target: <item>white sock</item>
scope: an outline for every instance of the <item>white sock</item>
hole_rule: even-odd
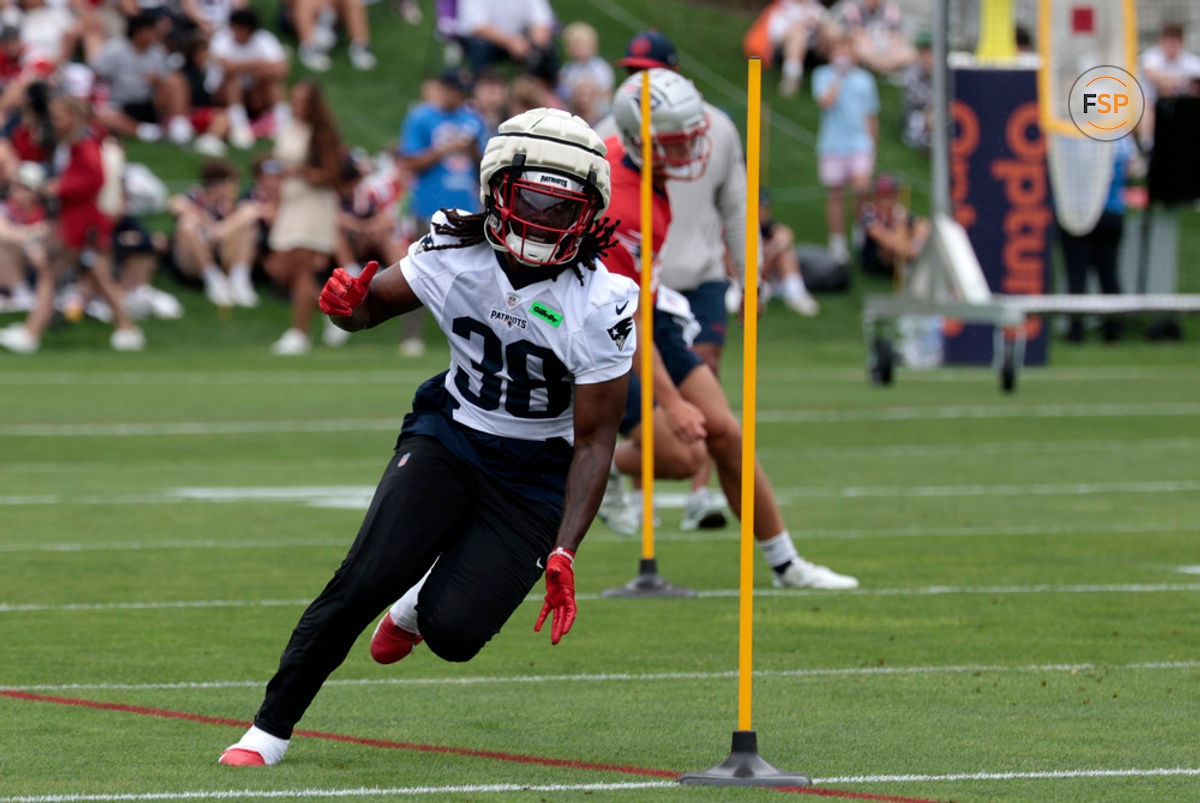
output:
[[[797,300],[802,299],[809,294],[803,282],[799,275],[792,275],[784,278],[782,282],[782,292],[784,297],[791,300]]]
[[[204,269],[204,278],[206,282],[221,283],[225,281],[226,277],[225,275],[216,264],[211,264]]]
[[[786,60],[782,66],[782,74],[785,79],[799,79],[803,74],[803,63],[796,60]]]
[[[235,281],[250,283],[250,266],[246,263],[240,262],[232,264],[230,271],[230,278]]]
[[[403,596],[392,605],[388,613],[395,625],[408,632],[419,635],[417,611],[417,602],[420,591],[432,570],[432,566],[430,571],[425,574],[418,583],[405,592]]]
[[[775,570],[781,569],[799,557],[798,553],[793,543],[789,532],[785,530],[779,534],[766,540],[757,542],[768,564]]]
[[[256,727],[252,726],[242,737],[238,742],[229,749],[237,748],[250,750],[261,755],[266,765],[275,765],[282,759],[290,741],[276,737]]]
[[[249,127],[249,120],[247,112],[243,104],[233,104],[228,109],[229,119],[232,127],[237,128]]]
[[[840,232],[838,233],[831,233],[829,237],[829,247],[830,251],[843,250],[847,248],[847,242],[845,234]]]

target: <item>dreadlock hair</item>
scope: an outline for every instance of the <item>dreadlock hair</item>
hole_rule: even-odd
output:
[[[428,246],[425,250],[438,250],[471,247],[486,241],[485,227],[489,211],[467,214],[451,209],[441,209],[448,222],[431,224],[436,234],[454,238],[451,242]],[[593,271],[608,250],[616,244],[612,236],[617,226],[617,221],[604,217],[592,221],[581,237],[578,252],[570,266],[581,285],[585,282],[581,266]]]

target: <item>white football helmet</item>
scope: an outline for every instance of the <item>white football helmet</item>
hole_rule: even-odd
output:
[[[691,81],[670,69],[655,68],[650,70],[652,167],[654,172],[672,179],[687,181],[696,179],[703,175],[712,151],[712,143],[708,133],[709,119],[702,97]],[[621,142],[631,160],[640,168],[642,160],[641,103],[642,72],[638,72],[626,79],[618,88],[613,99],[613,116]]]
[[[524,112],[504,122],[487,144],[481,163],[481,199],[487,218],[484,228],[489,243],[497,250],[505,250],[523,264],[538,266],[567,264],[576,257],[585,231],[608,207],[610,196],[610,170],[603,141],[581,118],[561,110],[540,108]]]

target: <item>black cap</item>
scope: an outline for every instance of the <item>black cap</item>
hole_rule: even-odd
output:
[[[469,94],[471,87],[469,76],[460,70],[451,68],[444,71],[437,79],[438,82],[445,86],[455,90],[463,94]]]
[[[625,56],[616,63],[620,66],[641,69],[661,68],[676,69],[678,62],[677,52],[671,41],[663,34],[654,29],[636,34],[630,41],[627,47]]]

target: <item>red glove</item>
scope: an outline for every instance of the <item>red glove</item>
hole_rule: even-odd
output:
[[[556,547],[547,559],[545,575],[547,589],[544,603],[534,628],[535,632],[539,632],[548,615],[553,614],[551,633],[551,643],[556,646],[570,630],[576,616],[575,594],[573,569],[574,553],[566,548]]]
[[[322,289],[318,301],[321,310],[328,315],[339,317],[349,317],[365,298],[368,292],[371,280],[379,268],[378,261],[370,261],[358,277],[353,277],[342,268],[337,268]]]

